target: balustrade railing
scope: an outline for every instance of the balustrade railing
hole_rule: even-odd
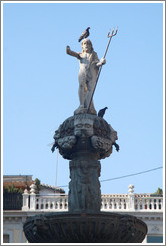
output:
[[[149,211],[154,212],[163,210],[163,197],[154,197],[150,194],[110,194],[108,195],[102,195],[101,207],[101,211],[113,211],[111,212],[118,211]],[[53,211],[61,212],[62,211],[68,211],[68,195],[61,195],[57,194],[53,195],[40,195],[32,193],[33,194],[28,194],[27,192],[23,194],[23,205],[22,210]],[[30,198],[30,203],[29,201]]]
[[[161,197],[154,197],[149,194],[145,195],[131,194],[133,195],[127,194],[125,195],[102,195],[102,203],[101,210],[126,210],[145,211],[162,211],[163,207],[163,198]]]
[[[154,210],[154,211],[158,210],[162,210],[163,208],[163,198],[161,197],[151,197],[153,196],[147,197],[139,197],[141,196],[137,197],[136,195],[135,200],[135,210]]]
[[[127,194],[125,195],[102,195],[101,210],[125,210],[129,209],[129,198]]]
[[[36,210],[60,210],[60,211],[64,210],[68,210],[68,196],[62,196],[56,195],[54,196],[36,196]]]

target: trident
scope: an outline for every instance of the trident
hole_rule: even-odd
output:
[[[109,40],[105,53],[103,58],[105,58],[110,44],[112,37],[116,35],[118,30],[118,26],[114,34],[114,27],[110,36],[110,30],[107,35],[107,36],[109,39]],[[96,81],[95,86],[92,93],[90,101],[88,106],[87,113],[89,111],[90,105],[92,101],[93,96],[96,88],[99,77],[102,69],[102,64],[99,68],[98,75]]]

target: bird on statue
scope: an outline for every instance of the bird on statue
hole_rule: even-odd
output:
[[[117,152],[118,152],[120,148],[119,149],[119,145],[115,142],[113,144],[115,147]]]
[[[78,42],[79,42],[83,39],[88,37],[90,33],[89,32],[90,27],[88,27],[81,35],[79,39],[78,38]]]
[[[106,109],[109,109],[106,107],[104,108],[100,110],[99,109],[98,116],[99,117],[103,118],[103,117],[105,113]]]

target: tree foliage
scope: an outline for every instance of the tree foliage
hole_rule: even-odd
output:
[[[163,190],[160,188],[158,188],[156,192],[151,194],[151,196],[159,196],[160,197],[161,196],[162,198],[163,194]]]
[[[154,194],[158,195],[162,195],[163,194],[163,190],[162,189],[158,187],[158,189]]]
[[[33,181],[35,181],[36,189],[37,193],[39,193],[40,187],[40,183],[41,183],[39,179],[37,178]]]
[[[23,189],[19,188],[16,188],[14,185],[14,184],[10,185],[6,185],[8,186],[4,189],[4,193],[23,193]]]

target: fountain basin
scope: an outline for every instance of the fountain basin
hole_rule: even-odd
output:
[[[48,212],[35,216],[29,217],[24,225],[24,232],[27,239],[30,243],[141,243],[144,239],[147,233],[147,227],[145,223],[134,216],[120,214],[107,212],[91,213],[87,213],[53,212]]]

